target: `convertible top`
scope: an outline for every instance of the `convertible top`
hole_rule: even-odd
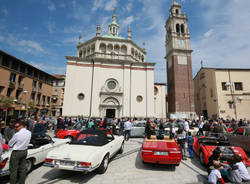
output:
[[[82,131],[76,135],[75,139],[73,139],[72,144],[84,144],[97,146],[101,146],[107,144],[109,142],[108,139],[107,135],[108,131],[106,130],[94,129],[96,130],[91,129],[82,130]],[[82,142],[78,140],[81,139],[82,139],[82,135],[88,135],[83,139],[84,141]],[[91,139],[93,140],[90,140],[90,137],[93,137]],[[89,134],[90,136],[89,138],[88,136]]]

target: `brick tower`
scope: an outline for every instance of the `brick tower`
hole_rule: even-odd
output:
[[[190,35],[187,23],[188,20],[185,13],[183,15],[181,12],[181,5],[175,1],[174,1],[170,9],[170,14],[165,26],[166,30],[166,53],[167,71],[168,93],[168,110],[170,118],[191,118],[191,119],[195,117],[194,104],[194,92],[192,76],[192,70],[191,55],[192,51],[190,47]]]

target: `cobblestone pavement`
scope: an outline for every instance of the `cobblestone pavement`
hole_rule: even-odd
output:
[[[26,182],[28,184],[55,184],[53,183],[64,184],[73,183],[80,184],[84,183],[95,184],[149,184],[155,183],[160,184],[166,183],[171,184],[185,184],[206,183],[207,179],[207,174],[203,166],[200,165],[198,158],[190,159],[181,162],[179,166],[175,168],[171,166],[164,165],[148,164],[143,164],[140,157],[140,150],[143,139],[139,138],[131,139],[125,143],[125,149],[123,154],[116,155],[109,164],[108,169],[105,174],[100,175],[95,172],[84,174],[77,172],[62,170],[58,170],[42,166],[42,165],[37,166],[28,176]],[[1,183],[8,183],[8,177],[0,178]]]

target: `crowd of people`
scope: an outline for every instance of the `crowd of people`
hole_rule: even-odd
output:
[[[7,125],[4,121],[0,121],[0,142],[3,146],[0,146],[0,158],[3,151],[12,147],[14,151],[12,153],[10,160],[10,183],[16,183],[17,173],[19,171],[19,183],[25,183],[25,168],[24,164],[27,153],[28,144],[32,136],[45,136],[47,131],[51,132],[72,127],[77,123],[81,123],[86,128],[94,129],[99,128],[110,129],[115,134],[119,134],[124,136],[124,140],[128,141],[130,138],[132,124],[136,122],[136,119],[126,118],[112,119],[104,117],[103,119],[87,119],[82,116],[72,118],[70,117],[64,117],[52,118],[43,116],[41,117],[36,117],[32,116],[25,119],[17,120],[10,120]],[[193,120],[191,121],[187,119],[179,120],[171,119],[166,122],[161,119],[147,118],[149,119],[145,119],[145,137],[150,138],[151,135],[158,134],[159,137],[164,131],[167,126],[169,129],[169,139],[176,139],[181,151],[182,159],[186,160],[188,156],[191,160],[194,155],[193,145],[194,139],[190,131],[190,127],[197,127],[198,129],[197,136],[204,135],[208,135],[209,133],[222,134],[228,132],[228,124],[232,129],[232,133],[236,133],[239,127],[250,125],[250,121],[243,120],[235,121],[233,118],[231,121],[222,119],[214,120]],[[228,180],[234,183],[245,181],[249,181],[250,177],[241,159],[238,155],[235,155],[227,161],[227,165],[221,163],[220,158],[221,152],[217,149],[215,149],[212,156],[209,158],[209,162],[207,166],[208,170],[208,181],[211,183],[216,183],[219,181],[222,183]],[[176,132],[176,126],[177,125],[178,129]]]

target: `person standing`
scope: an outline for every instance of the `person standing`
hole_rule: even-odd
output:
[[[10,125],[6,127],[4,131],[4,135],[5,143],[8,144],[8,143],[15,133],[15,129],[14,120],[11,120],[9,124]]]
[[[29,145],[31,137],[31,132],[25,128],[25,124],[27,124],[22,120],[15,123],[15,128],[17,132],[14,135],[9,142],[8,145],[13,148],[10,159],[10,167],[9,165],[10,173],[10,184],[16,184],[17,182],[17,174],[19,170],[19,183],[21,184],[25,184],[26,170],[26,161],[28,145]]]
[[[197,134],[200,136],[201,136],[205,135],[203,133],[203,129],[204,123],[202,119],[201,119],[199,123],[199,130]]]
[[[126,119],[128,120],[124,123],[124,127],[125,133],[124,138],[127,142],[128,141],[130,137],[130,133],[131,131],[132,125],[130,121],[130,119]]]
[[[191,135],[191,132],[188,132],[188,149],[189,155],[192,160],[194,153],[193,147],[194,139]]]
[[[178,131],[177,138],[177,142],[179,145],[181,151],[182,159],[183,160],[187,160],[186,157],[186,151],[185,147],[186,137],[186,132],[185,134],[184,129],[179,129]]]

